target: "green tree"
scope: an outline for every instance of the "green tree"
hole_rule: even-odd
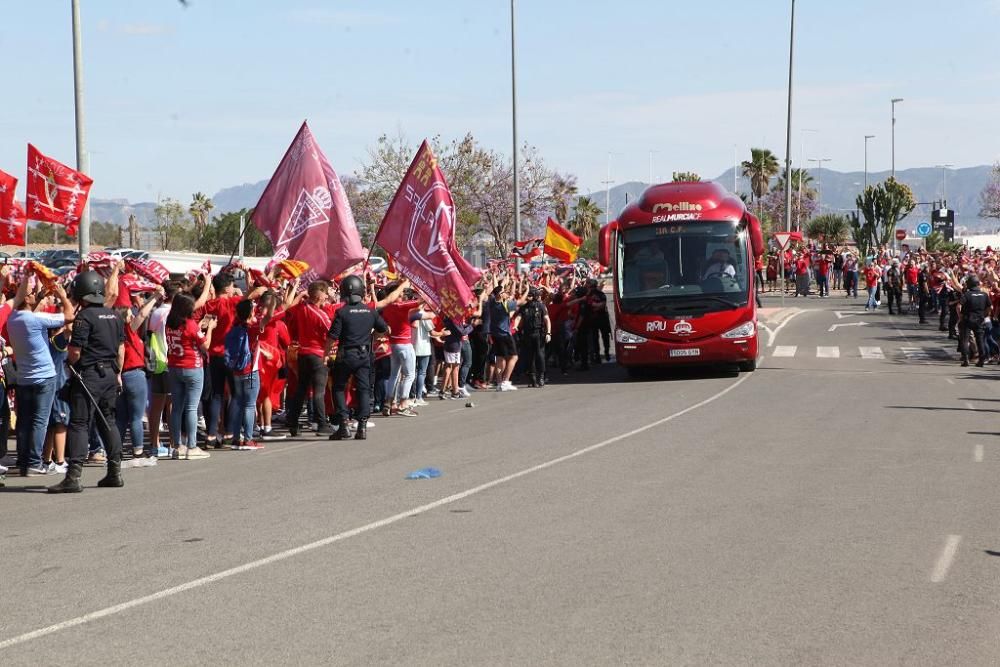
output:
[[[751,148],[751,159],[741,163],[742,175],[750,180],[752,195],[758,203],[768,191],[770,179],[777,175],[780,170],[778,160],[769,149],[759,148]]]
[[[195,244],[200,238],[208,222],[211,211],[214,209],[214,204],[211,199],[201,192],[196,192],[192,197],[192,201],[189,205],[188,211],[190,214],[195,226]]]
[[[240,232],[241,216],[245,216],[246,224],[246,231],[244,235],[244,251],[247,256],[265,257],[273,254],[273,248],[269,240],[252,222],[252,209],[244,209],[240,211],[226,213],[220,216],[216,216],[205,228],[197,244],[197,251],[210,254],[231,255],[237,249]]]
[[[168,198],[157,204],[154,210],[155,223],[154,228],[159,237],[161,249],[166,251],[186,249],[189,245],[190,226],[185,208],[176,200]]]
[[[681,182],[700,182],[701,179],[700,175],[692,171],[686,171],[676,172],[676,171],[672,173],[672,182],[678,183]]]
[[[577,202],[574,208],[574,214],[569,223],[570,230],[577,235],[585,242],[592,238],[597,236],[600,226],[599,220],[601,213],[601,209],[594,201],[587,197],[581,197]]]
[[[856,198],[856,205],[865,219],[872,246],[876,247],[891,244],[899,221],[906,217],[917,205],[911,189],[906,185],[890,177],[885,182],[870,186]]]
[[[554,202],[554,217],[561,223],[566,223],[569,218],[569,203],[578,193],[578,189],[575,176],[569,175],[565,175],[554,173],[552,180],[552,195]]]
[[[821,240],[827,243],[840,244],[847,240],[851,227],[847,217],[831,213],[818,216],[809,221],[805,228],[808,237],[815,240]]]

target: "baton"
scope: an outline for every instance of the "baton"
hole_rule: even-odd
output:
[[[76,370],[74,366],[67,364],[68,367],[79,382],[85,393],[92,404],[105,427],[110,432],[110,427],[98,403],[86,385],[80,373]]]

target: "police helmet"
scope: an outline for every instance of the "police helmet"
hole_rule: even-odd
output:
[[[351,275],[344,278],[339,287],[341,297],[353,304],[360,303],[365,293],[365,288],[364,281],[359,277],[355,275]]]
[[[75,277],[72,284],[72,296],[76,301],[92,304],[103,304],[105,287],[104,279],[95,271],[84,271]]]
[[[966,280],[966,285],[968,289],[974,289],[980,287],[980,282],[979,278],[975,275],[970,275]]]

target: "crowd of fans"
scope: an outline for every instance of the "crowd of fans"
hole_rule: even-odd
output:
[[[187,460],[206,459],[217,449],[258,450],[268,441],[308,433],[333,435],[341,426],[331,391],[331,373],[339,351],[330,330],[341,302],[335,282],[320,280],[300,285],[301,263],[279,261],[263,273],[235,263],[212,275],[210,267],[153,284],[121,262],[89,258],[76,277],[101,265],[104,284],[86,297],[120,319],[120,351],[114,370],[119,382],[116,405],[107,407],[125,449],[106,446],[100,428],[90,428],[88,462],[136,468],[154,466],[161,459]],[[544,267],[521,274],[506,264],[485,271],[472,312],[461,322],[439,315],[403,278],[367,275],[364,302],[377,310],[389,328],[385,335],[375,335],[371,345],[371,414],[416,418],[430,400],[466,399],[475,391],[516,391],[518,380],[530,387],[544,387],[554,366],[561,375],[597,364],[610,359],[610,320],[602,284],[593,266]],[[9,265],[0,269],[0,333],[3,339],[0,403],[0,461],[6,456],[9,431],[16,431],[17,450],[12,472],[0,465],[0,473],[34,476],[66,472],[66,432],[74,417],[66,389],[78,381],[80,349],[73,328],[84,304],[41,267],[29,265],[16,272]],[[348,387],[349,428],[362,410]]]
[[[778,252],[769,253],[766,260],[766,281],[758,288],[762,292],[782,291],[804,297],[812,295],[811,286],[815,282],[818,298],[828,298],[831,290],[843,290],[846,297],[858,298],[859,285],[863,285],[866,312],[879,309],[885,300],[889,315],[914,315],[920,324],[931,324],[928,318],[936,317],[939,331],[955,342],[964,367],[974,358],[980,367],[988,363],[1000,363],[1000,325],[994,325],[992,315],[1000,313],[1000,253],[990,247],[983,249],[965,248],[957,252],[931,252],[924,249],[897,251],[884,245],[863,258],[855,248],[802,246],[784,251],[784,281],[780,287],[781,259]]]

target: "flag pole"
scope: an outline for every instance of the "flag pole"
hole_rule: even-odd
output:
[[[249,226],[246,221],[244,215],[241,215],[241,222],[242,228],[228,262],[227,266],[231,265],[238,249],[241,247],[246,231]],[[252,221],[253,214],[251,211],[250,217]]]

